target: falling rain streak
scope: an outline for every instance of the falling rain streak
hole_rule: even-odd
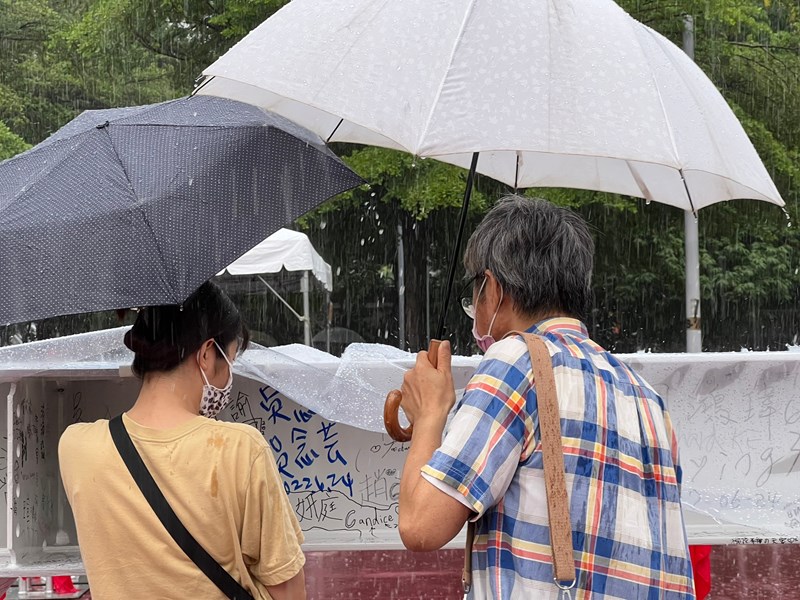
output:
[[[698,12],[693,3],[628,0],[620,4],[638,19],[680,44],[683,14],[695,14],[696,62],[711,77],[735,110],[787,203],[783,218],[775,207],[740,200],[703,209],[699,219],[704,346],[705,350],[782,350],[799,339],[800,234],[794,226],[798,208],[800,129],[800,18],[790,2],[748,0],[737,5],[707,4]],[[46,4],[30,0],[3,4],[0,13],[0,48],[5,59],[0,72],[0,158],[11,157],[48,136],[84,109],[145,104],[187,94],[201,70],[282,5],[283,1],[251,5],[243,12],[236,3],[221,5],[192,1],[154,5],[125,2],[112,11],[106,2]],[[452,250],[465,173],[449,166],[385,150],[334,144],[333,149],[372,184],[333,201],[293,225],[308,233],[318,251],[334,270],[332,310],[323,289],[311,286],[312,335],[325,331],[330,316],[339,341],[332,349],[338,352],[350,341],[382,342],[414,350],[424,347],[441,308],[448,253]],[[546,189],[527,191],[579,210],[591,223],[598,248],[594,280],[594,305],[588,319],[595,340],[617,351],[681,351],[684,347],[682,214],[675,209],[603,193]],[[255,279],[230,288],[261,343],[282,344],[303,341],[303,325]],[[118,316],[109,312],[0,325],[0,345],[115,326]],[[468,232],[495,198],[511,190],[479,176]],[[461,311],[449,310],[448,330],[459,353],[473,353],[469,323]],[[303,304],[299,277],[284,272],[269,280],[297,309]],[[404,281],[398,281],[398,225],[403,233]],[[401,290],[405,315],[397,314]],[[401,318],[405,337],[398,340]]]

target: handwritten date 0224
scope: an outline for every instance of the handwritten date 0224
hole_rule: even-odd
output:
[[[268,440],[276,459],[276,463],[287,493],[318,491],[322,492],[339,490],[347,493],[349,497],[353,496],[353,479],[350,471],[345,469],[349,462],[339,449],[339,431],[336,423],[322,419],[313,411],[305,409],[288,410],[285,406],[284,401],[279,392],[266,387],[260,389],[261,399],[260,406],[267,414],[267,422],[276,427],[276,432]],[[323,471],[328,471],[323,475],[319,474],[321,464]],[[306,473],[314,465],[314,473]]]

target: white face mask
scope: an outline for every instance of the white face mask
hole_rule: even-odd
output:
[[[232,366],[225,353],[218,343],[214,339],[214,343],[225,360],[229,367],[229,377],[226,385],[222,388],[218,388],[210,384],[202,368],[200,368],[201,374],[204,381],[203,391],[200,406],[199,415],[209,418],[215,418],[223,408],[229,404],[231,399],[231,392],[233,381]],[[199,362],[200,352],[197,356]]]

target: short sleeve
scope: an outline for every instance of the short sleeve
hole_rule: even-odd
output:
[[[245,562],[252,576],[266,586],[274,586],[289,580],[297,574],[306,562],[301,547],[303,540],[302,532],[283,486],[273,456],[266,446],[255,459],[251,468],[250,479],[246,493],[242,534],[242,550]]]
[[[422,471],[428,480],[437,480],[450,487],[465,498],[479,518],[500,500],[508,488],[515,474],[525,447],[533,432],[532,420],[529,414],[532,408],[527,405],[529,391],[533,397],[530,378],[530,360],[525,343],[518,338],[510,338],[493,344],[468,384],[442,444]]]

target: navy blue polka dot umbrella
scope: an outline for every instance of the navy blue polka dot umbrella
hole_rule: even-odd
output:
[[[326,147],[319,137],[284,118],[243,103],[218,98],[197,96],[147,106],[84,112],[38,146],[0,164],[0,324],[33,320],[52,316],[147,305],[180,303],[204,282],[275,231],[333,196],[363,182]]]

